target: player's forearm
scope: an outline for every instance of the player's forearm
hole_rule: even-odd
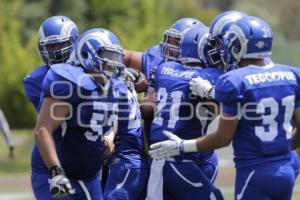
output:
[[[206,136],[198,138],[196,143],[199,151],[207,151],[216,149],[224,147],[229,145],[231,142],[235,134],[238,124],[238,119],[236,116],[232,116],[226,113],[222,112],[220,116],[218,127],[216,131],[214,133],[206,135]]]
[[[59,160],[56,152],[55,145],[53,138],[51,134],[45,127],[38,127],[35,131],[35,136],[36,142],[38,146],[39,151],[44,162],[48,168],[52,167],[53,166],[60,166]]]
[[[293,130],[292,137],[291,141],[292,149],[296,149],[300,147],[300,136],[299,129],[295,128]]]
[[[211,134],[201,137],[196,140],[196,143],[198,151],[202,152],[209,151],[224,147],[229,145],[231,141],[226,139],[222,139],[216,134],[218,133],[214,133],[212,134]]]
[[[141,52],[126,50],[125,53],[124,62],[123,60],[124,65],[126,65],[128,67],[134,68],[140,71],[143,71],[142,66],[142,54],[143,56],[142,52]]]

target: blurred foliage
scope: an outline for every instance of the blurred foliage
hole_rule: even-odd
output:
[[[234,9],[244,11],[251,14],[260,16],[268,21],[274,29],[275,35],[274,56],[275,60],[289,64],[300,65],[299,57],[297,53],[300,49],[298,41],[300,37],[300,26],[299,15],[300,1],[294,0],[202,0],[89,0],[42,0],[0,0],[0,77],[0,107],[6,115],[11,126],[14,127],[33,127],[35,120],[35,116],[34,109],[27,100],[24,93],[22,85],[22,80],[25,75],[42,63],[37,47],[38,29],[43,20],[53,15],[66,15],[75,21],[81,32],[89,28],[98,27],[102,27],[110,29],[118,35],[125,49],[131,49],[143,51],[151,46],[160,42],[163,37],[163,31],[171,25],[175,21],[183,17],[193,17],[199,19],[208,25],[213,18],[221,11],[230,10]]]
[[[143,50],[159,42],[163,36],[163,31],[175,21],[180,18],[189,16],[201,19],[208,24],[217,13],[217,9],[204,9],[200,1],[188,0],[184,1],[176,0],[167,0],[163,1],[155,0],[151,1],[147,0],[80,0],[75,1],[69,0],[46,0],[42,1],[36,0],[0,0],[0,31],[1,35],[0,40],[0,106],[12,127],[32,127],[35,122],[35,114],[33,108],[27,100],[24,93],[22,85],[22,80],[25,75],[42,63],[37,47],[38,29],[43,20],[53,15],[66,15],[76,22],[82,32],[88,28],[97,27],[104,27],[112,30],[119,36],[124,48],[130,49]]]

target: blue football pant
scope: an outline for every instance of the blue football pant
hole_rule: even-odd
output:
[[[216,156],[214,156],[208,160],[197,163],[191,160],[175,161],[174,159],[170,158],[166,160],[153,160],[151,164],[151,169],[150,176],[148,184],[148,192],[147,197],[151,200],[163,199],[166,200],[188,200],[198,198],[196,199],[208,200],[212,199],[217,200],[223,200],[223,198],[220,190],[213,185],[215,179],[217,174],[217,160]]]
[[[111,199],[113,198],[108,198],[109,194],[113,192],[118,189],[124,189],[127,193],[129,200],[140,200],[145,199],[146,195],[147,183],[149,175],[149,169],[147,168],[126,168],[124,162],[119,162],[121,163],[116,163],[110,166],[109,174],[108,175],[103,194],[104,200]],[[120,192],[125,191],[123,190],[119,190]]]
[[[296,179],[300,171],[300,161],[298,155],[296,151],[292,151],[292,154],[291,159],[292,165],[295,171],[295,177]]]
[[[188,200],[198,198],[204,200],[216,199],[219,200],[223,199],[222,195],[220,190],[213,185],[213,183],[216,177],[217,170],[217,166],[213,164],[209,163],[203,163],[202,162],[200,166],[193,162],[170,162],[166,161],[163,171],[163,195],[165,200]]]
[[[239,169],[237,169],[235,188],[235,200],[252,200],[256,199],[261,200],[290,200],[292,193],[295,181],[295,171],[290,161],[281,161],[277,162],[273,162],[258,166]]]
[[[103,199],[101,186],[100,181],[100,176],[98,175],[93,178],[87,181],[71,180],[70,179],[72,187],[75,189],[75,194],[64,198],[60,198],[59,200],[101,200]],[[57,200],[52,198],[51,197],[49,190],[50,185],[49,184],[49,175],[44,173],[36,173],[32,172],[31,179],[32,188],[36,199],[39,200]]]

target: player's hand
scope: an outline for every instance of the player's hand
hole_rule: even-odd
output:
[[[125,81],[125,82],[129,82],[134,83],[134,84],[139,82],[140,80],[141,82],[141,74],[138,70],[131,68],[125,68],[124,72],[123,73],[123,77]]]
[[[189,84],[189,88],[193,95],[199,96],[203,98],[207,98],[210,99],[214,98],[214,88],[209,81],[206,80],[201,78],[202,77],[197,77],[192,79]]]
[[[108,157],[109,156],[113,154],[115,150],[115,145],[113,141],[109,140],[104,140],[105,145],[106,149],[105,150],[104,155]]]
[[[183,140],[174,134],[168,131],[163,131],[164,136],[165,135],[170,139],[165,141],[152,144],[150,147],[149,154],[152,158],[157,159],[161,159],[170,157],[178,155],[182,152],[182,144]]]
[[[50,178],[51,176],[50,184],[50,193],[52,198],[60,198],[73,194],[75,194],[75,190],[73,189],[69,180],[65,175],[65,174],[62,168],[58,166],[54,166],[50,168]]]
[[[112,131],[110,131],[110,132],[104,135],[104,143],[106,148],[104,154],[106,156],[110,156],[113,152],[114,154],[115,146],[114,141],[115,133]]]
[[[9,157],[10,159],[14,159],[15,155],[14,157],[14,148],[15,150],[14,146],[10,146],[9,149]]]

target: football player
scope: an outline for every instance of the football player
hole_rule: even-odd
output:
[[[37,68],[23,79],[23,84],[27,97],[31,102],[38,113],[39,110],[40,97],[42,92],[42,84],[45,77],[52,64],[63,63],[67,61],[74,47],[78,34],[78,29],[75,23],[67,17],[63,16],[54,16],[45,20],[41,25],[39,29],[39,38],[38,45],[41,56],[45,64]],[[51,199],[48,182],[49,176],[48,169],[42,160],[41,156],[36,145],[34,145],[31,157],[31,184],[36,199],[41,200],[47,200]],[[62,130],[61,128],[57,128],[56,134],[53,134],[56,146],[59,146]]]
[[[230,26],[231,24],[240,19],[244,18],[248,16],[244,13],[237,11],[228,11],[218,15],[212,22],[210,26],[210,30],[209,41],[203,50],[199,52],[204,54],[202,56],[206,58],[208,65],[226,72],[231,70],[229,66],[224,66],[222,61],[222,57],[219,56],[218,51],[213,47],[217,47],[219,39],[223,36]],[[300,168],[300,161],[297,152],[293,150],[292,155],[292,159],[291,161],[295,171],[295,177],[297,178]],[[201,79],[193,79],[190,84],[191,84],[191,90],[196,92],[193,94],[202,96],[205,94],[197,94],[197,87],[202,87],[200,86],[204,84]],[[265,64],[273,64],[271,57],[265,57],[264,60]]]
[[[102,166],[104,159],[114,151],[113,139],[117,128],[117,102],[118,92],[125,89],[119,86],[119,81],[111,78],[118,76],[124,68],[123,61],[124,52],[117,37],[110,31],[103,29],[90,29],[82,34],[78,39],[75,48],[75,57],[80,65],[60,64],[52,65],[45,78],[44,77],[41,99],[41,107],[35,131],[35,136],[38,147],[44,162],[49,170],[50,184],[50,193],[53,198],[67,197],[71,199],[102,199],[102,195],[99,172]],[[61,144],[57,147],[53,137],[57,128],[62,125],[63,131]]]
[[[169,29],[165,30],[164,37],[163,41],[159,44],[153,46],[148,49],[144,52],[139,52],[127,50],[125,55],[124,62],[126,66],[132,67],[138,70],[144,74],[148,82],[149,82],[151,68],[160,64],[166,60],[178,61],[179,54],[180,50],[179,43],[183,36],[186,31],[199,24],[203,24],[199,20],[191,18],[181,18],[172,24]]]
[[[104,199],[121,199],[125,200],[127,199],[134,200],[145,199],[146,195],[146,191],[149,174],[148,164],[145,153],[145,146],[143,141],[143,137],[141,123],[141,116],[137,94],[133,86],[135,79],[139,79],[139,72],[135,71],[131,68],[128,68],[123,71],[121,78],[123,82],[114,87],[123,88],[119,93],[117,104],[118,104],[118,128],[117,135],[114,141],[115,145],[115,151],[112,156],[108,160],[107,164],[109,167],[109,173],[105,184],[104,195]],[[125,83],[125,81],[128,85],[124,87]],[[126,79],[130,78],[130,80]]]
[[[154,91],[150,81],[151,71],[154,68],[167,60],[171,60],[179,62],[178,58],[180,50],[179,47],[179,42],[187,31],[193,27],[197,25],[202,24],[199,20],[191,18],[181,18],[172,24],[169,29],[165,30],[164,35],[163,41],[159,44],[153,46],[148,49],[144,52],[126,51],[124,62],[126,66],[132,67],[138,70],[144,74],[146,79],[149,86],[138,92],[147,92],[147,96],[141,101],[141,109],[142,117],[144,120],[144,132],[148,138],[150,134],[151,125],[153,118],[154,114],[154,110],[155,104],[153,104],[154,99],[152,98],[152,94]]]
[[[291,150],[292,128],[291,122],[293,118],[298,131],[300,126],[299,91],[300,72],[298,68],[277,64],[270,63],[266,64],[265,58],[270,58],[273,38],[271,27],[263,20],[256,17],[248,17],[240,19],[233,23],[219,41],[220,43],[216,49],[221,59],[222,65],[230,69],[236,69],[225,74],[218,79],[214,89],[207,81],[203,81],[203,87],[196,93],[205,95],[213,91],[211,95],[222,105],[221,116],[217,130],[212,134],[193,140],[183,140],[167,132],[173,139],[160,143],[154,144],[151,148],[150,154],[156,158],[162,158],[177,155],[184,152],[204,152],[226,146],[233,142],[236,170],[235,199],[291,199],[292,192],[295,181],[295,172],[291,164]]]
[[[177,135],[186,139],[190,138],[194,138],[205,134],[209,123],[214,116],[207,108],[197,104],[204,100],[190,94],[189,83],[192,78],[201,77],[211,79],[201,67],[205,67],[203,60],[199,55],[198,51],[198,47],[204,44],[207,39],[208,33],[208,27],[202,24],[198,24],[185,33],[179,43],[180,48],[178,58],[179,62],[169,61],[158,65],[154,73],[154,86],[156,94],[156,104],[157,110],[151,127],[150,142],[151,144],[169,139],[162,133],[166,130],[170,131]],[[221,192],[213,185],[217,172],[217,159],[216,154],[212,151],[202,153],[187,153],[168,159],[156,160],[152,160],[150,174],[147,199],[192,199],[196,196],[203,199],[208,199],[212,198],[219,199],[223,199]],[[201,118],[197,117],[200,113]]]

